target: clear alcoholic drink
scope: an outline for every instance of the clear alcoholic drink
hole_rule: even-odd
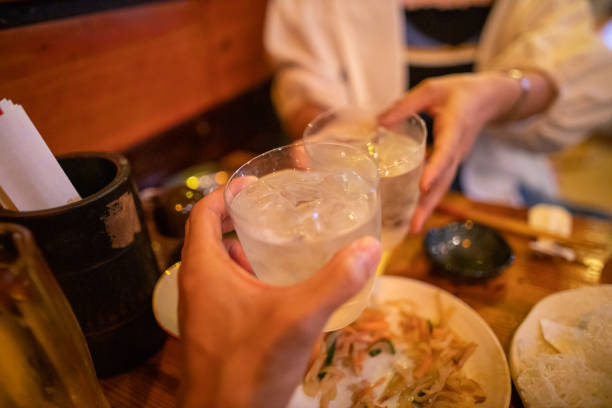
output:
[[[416,207],[419,196],[419,183],[422,172],[425,150],[424,143],[419,143],[413,139],[390,131],[379,131],[372,149],[377,159],[380,178],[382,218],[382,244],[385,250],[390,250],[402,240],[409,229],[410,221]]]
[[[359,173],[365,169],[361,158],[361,168],[353,169],[342,163],[331,164],[336,154],[350,154],[367,156],[357,149],[338,145],[330,145],[332,150],[325,149],[325,160],[317,162],[310,160],[306,167],[278,169],[251,179],[243,189],[228,201],[228,207],[241,243],[257,277],[263,281],[280,286],[295,284],[306,279],[326,264],[336,252],[363,236],[380,237],[380,206],[375,163],[369,159],[370,174],[365,176]],[[345,326],[357,318],[366,305],[372,285],[371,280],[366,288],[336,311],[327,323],[325,330],[335,330]],[[307,157],[307,149],[301,151]],[[320,145],[316,150],[321,153]]]
[[[426,128],[422,120],[415,115],[388,128],[378,125],[373,111],[359,108],[348,108],[324,113],[307,126],[303,139],[319,142],[323,141],[343,143],[364,149],[377,161],[380,180],[382,217],[382,246],[385,251],[391,250],[403,239],[409,228],[411,218],[419,198],[419,182],[422,172],[425,153]]]

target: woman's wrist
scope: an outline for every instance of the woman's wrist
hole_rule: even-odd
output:
[[[517,69],[513,69],[506,72],[499,72],[491,73],[495,82],[497,112],[491,120],[495,123],[503,123],[522,119],[544,111],[556,100],[557,90],[552,80],[544,73],[537,71],[525,71]]]
[[[513,117],[522,110],[523,106],[528,98],[531,88],[531,82],[527,75],[523,71],[519,69],[514,68],[509,70],[504,74],[511,79],[519,86],[520,92],[518,97],[507,112],[504,115],[504,117]]]
[[[475,102],[473,106],[469,111],[473,121],[477,126],[478,129],[490,123],[497,123],[510,111],[520,96],[521,92],[515,81],[503,73],[496,71],[486,71],[473,74],[474,82],[477,86],[472,86],[466,89],[470,96],[470,100]]]

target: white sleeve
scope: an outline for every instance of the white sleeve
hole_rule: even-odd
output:
[[[348,98],[337,50],[331,21],[334,10],[328,0],[271,0],[268,4],[264,35],[264,45],[275,73],[272,91],[272,98],[281,119],[288,117],[306,101],[320,105],[325,108],[346,104]]]
[[[580,141],[594,128],[601,125],[612,118],[612,52],[608,50],[595,31],[588,2],[580,0],[565,0],[527,1],[514,0],[516,5],[503,24],[509,25],[514,32],[510,35],[506,29],[505,46],[480,69],[487,70],[506,70],[512,68],[532,69],[541,71],[549,76],[557,86],[559,92],[556,100],[546,111],[521,121],[491,128],[486,132],[534,151],[551,152]]]

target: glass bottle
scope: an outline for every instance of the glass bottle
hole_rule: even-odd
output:
[[[42,257],[29,231],[15,224],[0,223],[0,407],[27,407],[56,408],[75,407],[109,408],[95,374],[92,361],[83,335],[69,304]]]

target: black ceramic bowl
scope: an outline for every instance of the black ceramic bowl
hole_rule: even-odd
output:
[[[496,276],[513,262],[514,254],[507,242],[493,229],[486,226],[474,223],[470,220],[462,222],[455,222],[442,227],[429,230],[424,239],[425,251],[439,270],[456,278],[465,279],[484,279]]]

